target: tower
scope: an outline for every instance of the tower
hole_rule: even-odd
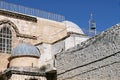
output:
[[[89,22],[89,36],[91,37],[96,35],[96,22],[94,21],[92,13],[90,14],[90,18],[88,22]]]

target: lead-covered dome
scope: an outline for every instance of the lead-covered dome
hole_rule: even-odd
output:
[[[64,24],[65,22],[66,27],[68,32],[73,32],[81,34],[85,34],[84,33],[80,27],[76,24],[70,21],[63,21]]]
[[[12,50],[11,57],[20,56],[29,56],[40,57],[40,51],[34,46],[30,44],[26,43],[21,43],[18,45]]]

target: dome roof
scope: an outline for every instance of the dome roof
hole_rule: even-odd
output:
[[[69,32],[73,32],[81,34],[85,34],[84,33],[78,25],[70,21],[64,21],[62,22],[66,24],[67,31]]]
[[[11,57],[19,56],[23,56],[26,55],[31,56],[40,57],[40,53],[38,49],[34,46],[30,44],[25,43],[21,43],[18,45],[12,50]]]

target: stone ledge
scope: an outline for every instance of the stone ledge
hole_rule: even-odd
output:
[[[0,14],[6,16],[19,19],[25,20],[33,22],[37,22],[37,18],[29,16],[22,14],[9,11],[5,10],[1,10],[0,8]]]
[[[17,67],[11,67],[7,69],[2,73],[3,75],[6,74],[10,75],[11,74],[17,74],[26,75],[39,76],[46,76],[45,72],[41,71],[39,70],[41,69],[29,67],[19,67],[21,68]]]

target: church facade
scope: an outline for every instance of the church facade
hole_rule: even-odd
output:
[[[49,13],[47,12],[36,10],[12,4],[2,1],[0,1],[0,80],[120,80],[120,24],[117,24],[113,26],[109,29],[99,34],[92,37],[90,37],[86,36],[82,30],[78,25],[71,21],[65,20],[63,16]]]
[[[0,80],[56,80],[57,78],[57,69],[55,66],[55,55],[60,52],[65,51],[89,39],[89,37],[85,35],[78,25],[70,21],[65,21],[67,20],[61,21],[61,22],[43,18],[38,17],[30,15],[23,14],[11,11],[5,10],[6,9],[1,9],[0,12]]]

